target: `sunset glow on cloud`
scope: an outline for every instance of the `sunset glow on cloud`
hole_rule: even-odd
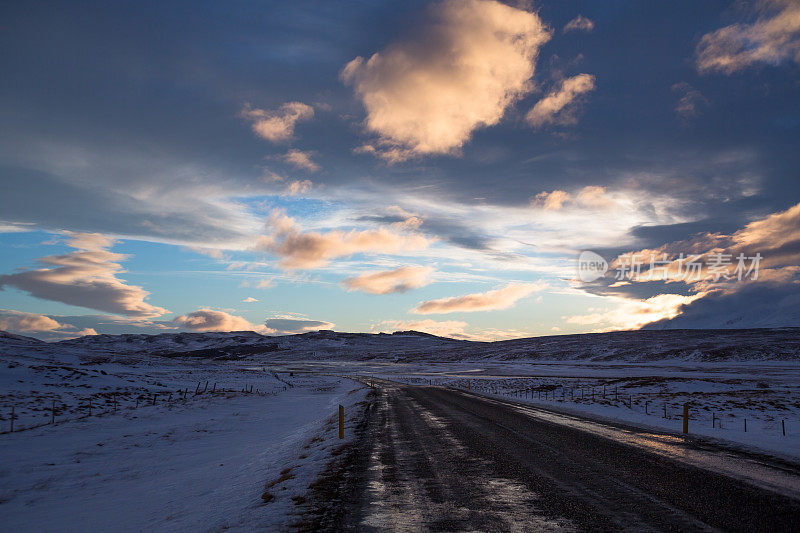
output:
[[[800,151],[800,6],[794,0],[771,0],[732,6],[662,3],[626,4],[436,0],[341,6],[303,3],[214,10],[208,5],[112,4],[96,10],[65,4],[54,10],[38,5],[5,8],[3,73],[15,82],[0,89],[4,127],[0,133],[0,329],[50,339],[105,332],[238,331],[283,335],[327,329],[372,332],[412,329],[461,339],[482,340],[635,328],[791,326],[800,308]],[[580,277],[578,257],[591,250],[608,268],[596,277]],[[751,267],[758,256],[758,278],[735,275],[738,262]],[[705,271],[701,278],[684,277],[688,255]],[[632,259],[642,276],[630,275]]]

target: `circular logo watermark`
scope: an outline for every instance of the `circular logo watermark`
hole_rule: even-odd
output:
[[[579,255],[578,262],[578,278],[584,282],[592,282],[602,277],[608,270],[608,264],[606,260],[598,254],[594,252],[586,250]]]

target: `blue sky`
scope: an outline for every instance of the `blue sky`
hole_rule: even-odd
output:
[[[800,208],[800,4],[795,0],[747,2],[564,2],[502,3],[491,0],[453,0],[441,2],[295,2],[187,3],[183,2],[31,3],[4,5],[0,94],[0,329],[52,339],[95,333],[194,331],[254,329],[271,335],[324,328],[372,332],[412,328],[461,338],[490,339],[648,327],[735,327],[797,324]],[[657,279],[615,279],[625,254],[654,255],[699,254],[707,267],[715,253],[763,255],[761,278],[682,280],[678,267]],[[595,250],[610,267],[601,279],[581,279],[576,260],[581,250]]]

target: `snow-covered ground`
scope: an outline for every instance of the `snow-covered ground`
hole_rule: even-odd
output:
[[[4,530],[76,531],[97,530],[275,530],[299,519],[301,497],[331,457],[331,452],[342,445],[335,423],[339,404],[345,405],[348,438],[367,389],[350,379],[323,376],[279,374],[259,369],[247,370],[210,364],[163,361],[125,365],[107,364],[85,366],[6,358],[0,376],[2,406],[5,411],[14,402],[18,407],[17,429],[50,420],[51,398],[57,398],[59,423],[0,435],[0,519]],[[199,380],[204,390],[206,380],[218,384],[214,393],[194,394]],[[92,417],[82,406],[89,397],[94,400]],[[149,399],[154,391],[163,393],[154,406]],[[185,401],[176,391],[190,388]],[[115,412],[111,393],[118,392]],[[4,430],[8,430],[10,421],[6,415]],[[143,396],[136,409],[135,396]]]
[[[615,334],[538,338],[492,343],[470,343],[410,332],[393,335],[376,335],[323,332],[274,339],[249,332],[193,334],[97,336],[52,343],[0,332],[0,519],[5,529],[57,531],[96,529],[135,530],[275,530],[300,520],[308,487],[344,442],[336,438],[336,406],[345,405],[349,439],[366,395],[365,387],[345,375],[384,378],[407,383],[444,385],[517,400],[566,412],[671,432],[680,432],[682,405],[691,402],[690,433],[734,443],[800,461],[800,329],[703,332],[624,332]]]

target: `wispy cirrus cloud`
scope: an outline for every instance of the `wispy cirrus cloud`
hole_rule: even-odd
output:
[[[426,286],[430,283],[430,275],[434,272],[434,267],[410,266],[405,266],[392,270],[366,273],[344,279],[341,284],[350,291],[357,290],[372,294],[380,294],[401,293]]]
[[[252,107],[247,103],[240,113],[241,117],[251,121],[253,131],[260,137],[275,143],[289,140],[293,136],[297,122],[310,120],[314,115],[314,108],[301,102],[289,102],[280,106],[278,110],[272,111]]]
[[[394,44],[366,59],[358,56],[344,67],[341,78],[352,86],[367,110],[366,129],[379,136],[378,143],[365,145],[360,151],[374,153],[390,161],[399,161],[424,154],[454,154],[467,142],[476,129],[497,124],[509,106],[529,92],[539,49],[550,37],[551,33],[536,14],[491,0],[445,0],[431,8],[430,17],[417,34]]]
[[[324,266],[335,258],[346,257],[358,253],[395,253],[401,251],[419,250],[428,247],[430,240],[420,235],[412,233],[391,231],[385,228],[346,231],[334,230],[326,233],[314,232],[302,232],[294,220],[283,212],[275,211],[270,217],[267,227],[270,233],[259,238],[256,245],[257,250],[265,251],[280,257],[279,267],[286,269],[306,269]]]
[[[471,312],[496,310],[510,308],[519,300],[539,291],[545,290],[549,285],[542,281],[533,283],[510,283],[505,287],[481,293],[476,293],[421,302],[410,312],[418,314],[441,314],[457,312]]]
[[[696,49],[696,67],[702,73],[713,71],[730,74],[758,64],[778,65],[786,61],[794,61],[800,64],[800,4],[795,0],[761,0],[755,4],[758,12],[757,19],[751,23],[736,23],[703,35]]]
[[[595,76],[583,73],[563,80],[558,87],[549,93],[542,99],[536,103],[526,116],[527,122],[536,129],[548,124],[559,125],[570,125],[576,123],[579,106],[586,94],[595,89]]]
[[[106,236],[94,233],[76,233],[70,235],[67,244],[77,250],[66,254],[42,257],[37,260],[46,267],[0,276],[0,289],[7,286],[27,292],[35,297],[136,318],[153,318],[168,313],[167,309],[151,305],[145,301],[150,294],[139,286],[130,285],[116,276],[125,271],[120,263],[129,256],[108,251],[115,241]]]

